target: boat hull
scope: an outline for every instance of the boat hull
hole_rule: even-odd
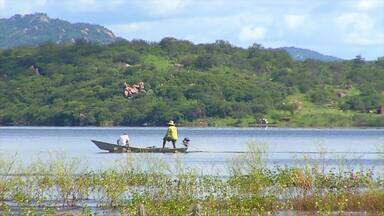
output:
[[[122,146],[115,144],[100,141],[92,140],[91,140],[99,149],[107,151],[111,153],[126,153],[130,152],[137,153],[186,153],[187,149],[188,148],[175,148],[177,149],[169,148],[162,148],[150,147],[144,148],[130,147]]]

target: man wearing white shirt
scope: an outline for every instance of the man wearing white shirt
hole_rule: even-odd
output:
[[[118,145],[121,145],[129,147],[130,139],[127,133],[123,133],[125,134],[121,135],[117,142]]]

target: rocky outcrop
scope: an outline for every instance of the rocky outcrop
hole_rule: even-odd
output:
[[[72,43],[78,40],[84,40],[90,42],[95,42],[103,44],[107,44],[117,40],[116,36],[109,30],[102,26],[84,23],[71,23],[63,20],[50,18],[47,14],[41,13],[37,13],[33,14],[21,15],[18,14],[8,19],[0,19],[0,48],[10,48],[22,45],[30,45],[34,46],[49,42],[60,44],[67,43]]]
[[[144,82],[140,82],[137,84],[130,85],[126,82],[123,84],[125,85],[124,92],[124,96],[128,98],[133,97],[139,94],[140,93],[144,93],[146,92],[144,84]]]

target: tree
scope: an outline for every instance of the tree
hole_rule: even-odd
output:
[[[354,65],[360,65],[365,63],[365,59],[360,55],[357,55],[352,61],[353,61]]]

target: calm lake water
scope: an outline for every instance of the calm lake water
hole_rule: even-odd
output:
[[[320,162],[325,164],[329,167],[337,167],[341,164],[348,168],[372,168],[377,172],[384,170],[383,155],[378,152],[379,146],[384,146],[384,129],[300,129],[272,128],[267,130],[252,128],[179,128],[180,141],[183,137],[189,137],[191,141],[190,153],[186,154],[137,154],[130,153],[118,154],[102,153],[89,139],[93,139],[115,143],[119,136],[124,132],[128,132],[135,146],[161,146],[161,141],[167,128],[140,128],[130,127],[108,128],[88,127],[84,128],[78,127],[0,127],[0,153],[21,160],[25,165],[38,158],[48,158],[54,155],[65,155],[69,157],[80,157],[89,168],[96,169],[101,169],[112,166],[118,160],[130,157],[160,158],[169,163],[183,162],[184,166],[193,168],[202,173],[215,173],[224,174],[229,161],[235,157],[240,158],[247,149],[248,144],[262,143],[268,148],[268,166],[290,166],[303,165],[308,162],[313,163]]]

